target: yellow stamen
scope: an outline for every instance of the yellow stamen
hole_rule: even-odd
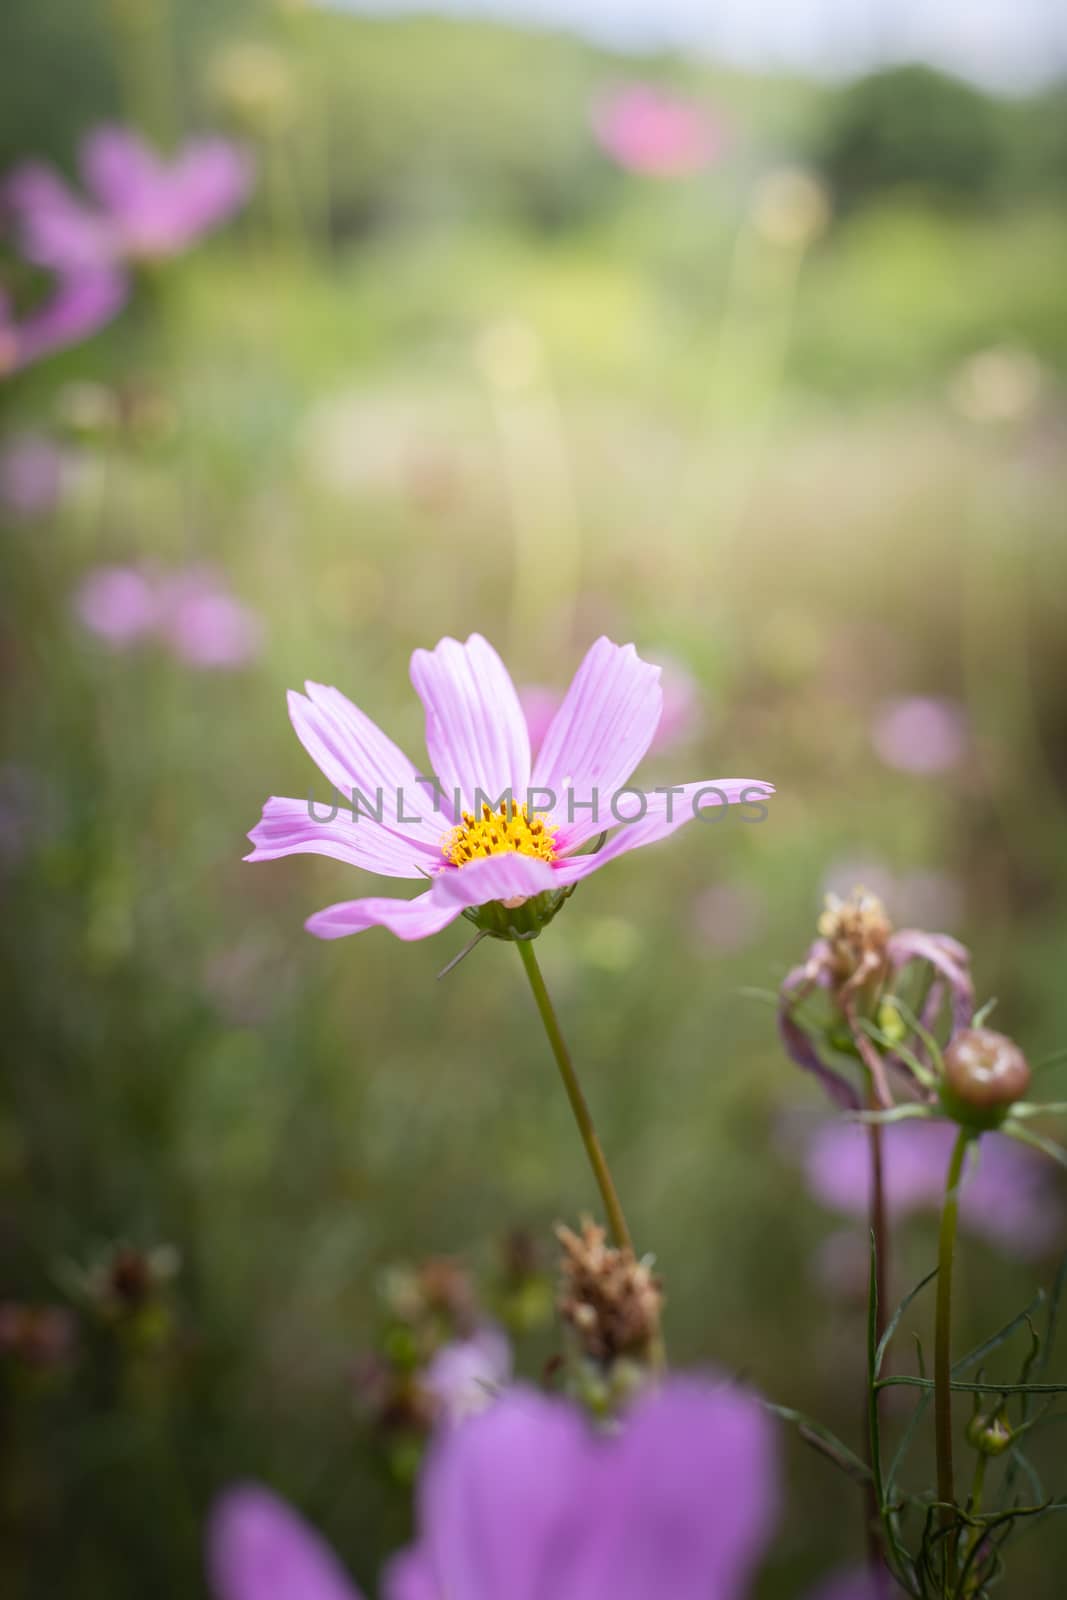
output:
[[[469,812],[462,813],[462,821],[446,835],[442,843],[442,855],[453,865],[462,866],[473,860],[508,852],[514,852],[548,861],[556,859],[555,828],[535,813],[531,818],[526,805],[510,806],[504,801],[496,813],[483,802],[480,818]]]

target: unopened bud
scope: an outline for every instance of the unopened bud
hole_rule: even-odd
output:
[[[986,1028],[960,1029],[945,1049],[942,1099],[949,1113],[960,1122],[979,1127],[992,1127],[1002,1121],[1011,1105],[1024,1096],[1031,1082],[1031,1069],[1021,1049],[1007,1036]]]
[[[1001,1417],[978,1414],[972,1418],[967,1429],[967,1439],[971,1446],[982,1454],[989,1457],[997,1457],[1005,1453],[1014,1441],[1011,1429]]]

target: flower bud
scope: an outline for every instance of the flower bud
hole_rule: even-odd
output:
[[[983,1455],[990,1457],[997,1457],[1005,1453],[1010,1447],[1013,1441],[1013,1435],[1009,1426],[1001,1417],[976,1414],[967,1426],[967,1437],[969,1444]]]
[[[993,1127],[1001,1122],[1012,1104],[1024,1096],[1030,1084],[1031,1070],[1021,1049],[1007,1036],[984,1027],[958,1030],[944,1051],[944,1078],[942,1100],[950,1114],[958,1121],[975,1127]]]

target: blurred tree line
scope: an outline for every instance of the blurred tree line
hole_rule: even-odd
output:
[[[281,0],[5,0],[0,58],[0,171],[31,151],[69,166],[82,129],[115,116],[140,122],[164,143],[190,127],[229,126],[265,144],[270,161],[284,144],[294,191],[324,194],[334,237],[354,236],[394,222],[501,216],[551,230],[613,206],[625,181],[598,152],[589,136],[589,103],[612,82],[641,77],[709,100],[744,135],[745,148],[770,160],[801,151],[823,170],[846,211],[904,187],[967,207],[1062,198],[1067,188],[1067,85],[1025,98],[998,98],[928,67],[908,66],[880,71],[833,91],[776,79],[772,94],[761,80],[666,58],[619,58],[565,35],[422,18],[384,23]]]

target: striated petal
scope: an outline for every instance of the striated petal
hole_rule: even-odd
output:
[[[377,926],[384,927],[404,941],[414,941],[431,936],[450,924],[461,913],[459,904],[442,905],[435,902],[429,892],[407,901],[390,897],[372,897],[334,904],[312,915],[304,924],[307,931],[322,939],[336,939]]]
[[[774,786],[760,779],[712,779],[676,787],[671,794],[653,792],[645,796],[646,807],[642,816],[638,795],[628,794],[619,800],[617,810],[623,817],[629,812],[640,819],[618,825],[618,818],[609,810],[607,817],[601,816],[600,829],[617,826],[619,831],[595,854],[569,857],[554,865],[559,885],[580,881],[610,861],[632,850],[668,837],[679,828],[699,817],[703,826],[710,829],[729,804],[743,804],[758,808],[775,792]]]
[[[208,1527],[206,1557],[208,1582],[216,1600],[360,1600],[360,1595],[327,1544],[299,1515],[271,1492],[254,1484],[230,1489],[214,1506]]]
[[[338,808],[336,817],[329,818],[330,805],[291,798],[271,797],[264,806],[261,820],[248,835],[255,848],[244,860],[253,861],[271,860],[295,853],[316,853],[387,876],[411,879],[420,878],[440,861],[439,851],[395,834],[362,813],[356,821],[351,810]]]
[[[588,811],[575,808],[574,819],[568,822],[564,793],[571,788],[578,803],[596,799],[602,811],[609,807],[612,795],[626,783],[652,743],[663,710],[659,668],[641,660],[632,644],[620,646],[601,636],[588,651],[544,737],[533,774],[533,788],[550,790],[557,799],[552,819],[561,823],[560,847],[568,850],[595,836],[607,824],[593,819]]]
[[[550,889],[562,887],[557,876],[557,867],[537,858],[513,852],[508,852],[473,861],[458,869],[445,871],[435,878],[431,892],[434,903],[459,909],[483,905],[498,900],[526,899]]]
[[[300,742],[330,783],[350,801],[354,787],[376,811],[381,796],[383,821],[390,829],[436,850],[449,823],[434,811],[431,785],[421,781],[414,765],[385,733],[336,688],[308,681],[306,697],[290,690],[288,701],[291,720]]]
[[[459,791],[461,809],[475,809],[476,790],[481,790],[491,804],[510,791],[518,802],[524,797],[530,780],[530,747],[527,727],[513,682],[498,654],[482,636],[473,633],[464,644],[447,636],[432,651],[416,650],[411,659],[411,680],[426,710],[426,742],[433,770],[443,789],[442,809],[449,820],[458,820],[453,811],[454,794]]]

